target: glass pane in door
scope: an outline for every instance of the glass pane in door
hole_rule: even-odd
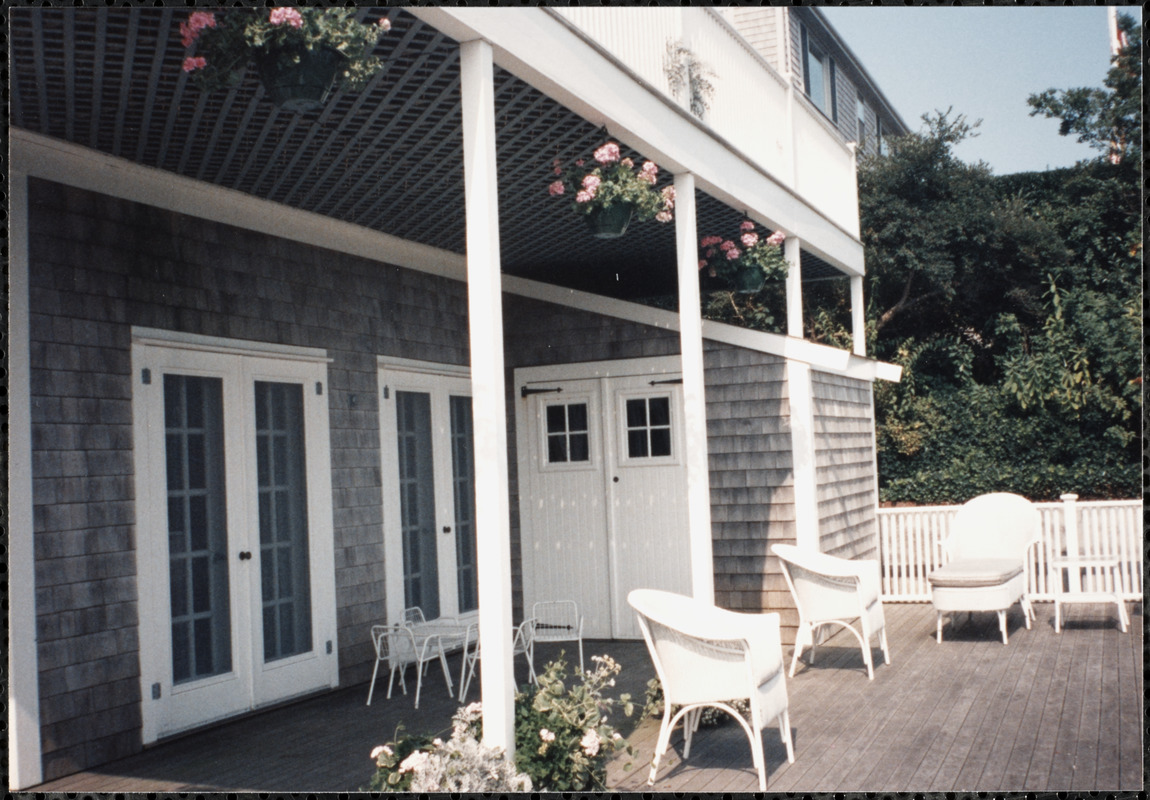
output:
[[[232,662],[223,444],[222,379],[166,374],[164,378],[164,403],[171,632],[173,682],[177,684],[231,671]]]
[[[474,519],[474,464],[472,411],[471,398],[464,396],[450,396],[452,460],[455,518],[457,577],[459,612],[474,610],[478,607],[477,593],[476,550]]]
[[[255,386],[258,514],[264,659],[268,662],[312,650],[308,528],[307,517],[302,384],[257,382]]]
[[[419,606],[428,620],[440,615],[439,605],[434,483],[430,397],[428,393],[397,391],[396,396],[401,529],[402,533],[405,607]]]

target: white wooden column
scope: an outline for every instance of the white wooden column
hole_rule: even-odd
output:
[[[801,249],[801,241],[796,237],[788,237],[784,244],[784,254],[788,264],[788,273],[785,284],[787,320],[787,334],[792,337],[803,338],[802,296],[800,255]]]
[[[687,497],[691,566],[692,595],[709,603],[714,603],[714,579],[711,532],[710,500],[701,316],[694,174],[684,173],[675,175],[676,202],[675,214],[680,326],[687,478]]]
[[[492,47],[477,39],[460,45],[470,346],[475,463],[475,507],[480,638],[482,652],[481,693],[483,708],[483,742],[514,754],[514,681],[512,667],[511,567],[503,326],[498,219]]]
[[[817,494],[817,478],[815,454],[813,386],[810,365],[788,359],[786,366],[787,387],[792,443],[793,483],[796,529],[796,547],[815,552],[819,550]]]
[[[857,355],[866,356],[866,337],[863,275],[850,276],[853,352]]]
[[[9,179],[10,291],[9,366],[9,517],[8,521],[9,649],[8,724],[9,790],[21,789],[40,783],[42,779],[33,536],[30,389],[30,349],[27,175],[12,172]]]

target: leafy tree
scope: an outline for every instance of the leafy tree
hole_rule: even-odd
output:
[[[981,492],[1003,489],[1050,500],[1067,491],[1098,497],[1132,497],[1140,482],[1141,363],[1140,358],[1141,197],[1140,28],[1125,17],[1126,46],[1115,59],[1104,89],[1049,91],[1030,99],[1035,112],[1063,118],[1062,132],[1096,145],[1104,155],[1069,169],[996,177],[983,165],[958,162],[951,149],[978,127],[947,112],[924,118],[925,130],[894,141],[888,155],[872,157],[859,164],[860,210],[868,267],[870,352],[905,367],[902,383],[876,385],[880,488],[883,499],[957,503]]]

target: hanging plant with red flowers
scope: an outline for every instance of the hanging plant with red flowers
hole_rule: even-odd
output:
[[[375,22],[362,22],[356,18],[354,8],[239,7],[210,11],[194,11],[179,26],[181,41],[188,50],[182,66],[204,91],[237,86],[248,66],[254,62],[266,87],[271,76],[318,60],[330,74],[329,83],[348,91],[358,91],[384,67],[382,60],[372,55],[377,42],[392,26],[386,16]]]

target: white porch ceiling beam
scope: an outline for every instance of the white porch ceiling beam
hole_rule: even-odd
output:
[[[675,218],[679,305],[681,362],[682,363],[688,522],[692,593],[695,598],[708,603],[714,603],[714,583],[710,507],[709,475],[700,295],[699,288],[695,182],[692,173],[678,173],[674,181],[676,199]]]
[[[473,418],[475,460],[481,467],[475,474],[475,504],[480,642],[483,658],[481,681],[483,738],[485,745],[503,748],[510,757],[514,752],[514,681],[512,667],[512,606],[507,434],[498,213],[493,64],[491,46],[482,41],[467,41],[460,44],[467,266]]]
[[[480,38],[492,43],[496,63],[594,124],[607,125],[610,134],[676,174],[692,172],[698,188],[733,208],[743,210],[772,227],[803,239],[818,256],[850,275],[864,273],[862,242],[818,211],[813,205],[764,171],[660,93],[574,31],[566,22],[540,8],[473,8],[414,7],[408,11],[458,41]]]

